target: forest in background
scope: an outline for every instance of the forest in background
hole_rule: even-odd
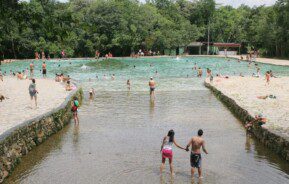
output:
[[[228,6],[220,6],[213,0],[147,0],[145,4],[135,0],[71,0],[67,3],[63,3],[53,0],[32,0],[28,1],[10,0],[0,0],[0,54],[5,58],[34,58],[34,52],[43,50],[52,57],[60,57],[61,50],[65,50],[67,57],[91,57],[95,55],[95,50],[99,50],[102,54],[110,52],[117,56],[126,56],[140,48],[148,50],[159,51],[185,46],[194,41],[207,42],[208,28],[210,32],[210,42],[241,43],[247,49],[258,49],[262,56],[267,57],[289,58],[289,0],[278,0],[274,6],[268,6],[250,7],[245,5],[235,8]]]

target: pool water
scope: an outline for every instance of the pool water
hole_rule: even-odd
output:
[[[241,72],[245,75],[249,75],[257,70],[253,67],[249,68],[246,62],[239,63],[234,60],[228,61],[223,58],[194,57],[178,58],[153,58],[135,59],[127,58],[103,61],[85,60],[61,61],[48,61],[48,74],[51,78],[55,72],[62,72],[68,74],[76,80],[83,86],[85,93],[85,99],[79,113],[80,125],[70,124],[57,134],[25,156],[20,164],[6,182],[11,183],[92,183],[175,183],[244,184],[266,183],[273,184],[278,183],[282,184],[289,183],[289,163],[282,160],[272,152],[256,141],[251,135],[247,134],[240,121],[236,119],[224,105],[216,99],[212,93],[203,86],[203,79],[196,78],[196,71],[192,69],[195,63],[199,67],[212,69],[213,73],[220,73],[224,75],[237,75]],[[174,129],[176,141],[183,146],[187,144],[190,138],[196,134],[199,128],[204,129],[204,136],[209,154],[203,156],[203,165],[204,179],[200,180],[195,177],[191,179],[190,172],[189,153],[174,147],[174,158],[175,176],[170,178],[168,164],[166,164],[166,171],[160,176],[159,169],[161,161],[160,147],[162,139],[170,129]],[[289,68],[270,65],[258,64],[262,72],[272,69],[276,75],[283,76],[288,75]],[[157,84],[155,101],[150,101],[148,93],[148,80],[152,76],[156,79]],[[30,64],[26,62],[1,65],[2,70],[11,68],[18,69]],[[95,99],[89,99],[87,92],[92,86],[96,91]],[[132,80],[132,90],[128,91],[126,85],[126,79]],[[109,79],[112,74],[116,76],[115,80]],[[41,67],[41,63],[37,63],[37,67]],[[40,76],[40,71],[36,74]]]
[[[147,91],[147,83],[150,77],[154,77],[154,78],[158,84],[158,91],[178,91],[199,89],[203,89],[202,81],[196,78],[197,72],[193,67],[202,67],[204,78],[206,73],[206,68],[210,68],[215,76],[216,74],[227,75],[238,75],[241,73],[244,75],[252,75],[252,73],[256,73],[256,68],[253,63],[249,68],[248,66],[248,62],[242,62],[238,63],[236,59],[229,59],[213,57],[183,57],[179,58],[173,57],[162,57],[158,58],[140,58],[136,59],[132,58],[120,58],[105,60],[56,60],[46,61],[47,65],[48,77],[53,78],[56,73],[63,73],[70,76],[86,88],[93,88],[98,91],[127,91],[126,81],[130,78],[132,86],[132,91]],[[258,68],[259,66],[264,77],[265,71],[272,70],[276,76],[289,76],[289,67],[264,64],[258,63]],[[22,71],[29,67],[29,62],[22,61],[1,65],[2,72],[6,71],[8,75],[11,69],[14,71]],[[35,76],[40,78],[42,61],[34,61],[35,67]],[[115,81],[110,80],[113,74],[115,74]]]

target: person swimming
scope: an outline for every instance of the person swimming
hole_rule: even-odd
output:
[[[72,89],[72,85],[71,87],[70,81],[67,81],[65,89],[67,90],[65,91],[71,91]]]
[[[81,67],[81,69],[85,70],[88,69],[88,66],[87,66],[83,64]]]
[[[89,95],[90,99],[94,98],[92,97],[95,96],[95,92],[94,88],[91,88],[89,91]]]
[[[197,68],[197,64],[195,62],[194,65],[193,69],[196,70]]]

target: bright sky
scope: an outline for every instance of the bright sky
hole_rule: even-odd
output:
[[[245,4],[251,6],[251,7],[257,5],[255,6],[266,5],[272,5],[278,0],[214,0],[218,3],[224,5],[230,5],[234,7],[237,7],[241,5],[241,4]],[[58,0],[62,2],[66,2],[69,0]],[[144,2],[146,0],[139,0]]]
[[[241,5],[241,4],[245,4],[251,6],[251,7],[257,5],[255,6],[266,5],[271,5],[276,4],[274,3],[278,0],[216,0],[216,2],[221,4],[224,5],[230,5],[234,7],[237,7]]]

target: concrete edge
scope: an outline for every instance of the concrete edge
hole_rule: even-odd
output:
[[[49,137],[58,132],[65,126],[68,125],[71,119],[72,115],[70,108],[71,108],[71,102],[74,97],[78,97],[81,104],[83,97],[83,92],[82,88],[78,88],[70,93],[62,104],[56,108],[53,109],[49,112],[36,117],[26,121],[10,129],[1,135],[0,146],[0,183],[4,182],[6,178],[10,176],[14,169],[20,162],[22,156],[26,155],[37,146],[46,141]]]
[[[278,155],[283,159],[289,162],[289,139],[288,137],[284,137],[279,133],[269,129],[265,127],[255,126],[253,126],[252,131],[251,131],[256,138],[267,147]],[[238,105],[235,100],[232,99],[225,95],[215,87],[210,84],[211,83],[204,82],[205,87],[206,87],[211,90],[214,95],[224,104],[225,104],[230,111],[244,124],[248,121],[250,121],[254,119],[254,118],[249,112]]]
[[[3,133],[0,136],[0,142],[4,141],[7,137],[11,135],[14,131],[22,127],[29,125],[34,122],[40,121],[42,119],[52,115],[52,114],[57,112],[62,109],[64,109],[67,105],[68,103],[71,99],[77,92],[82,91],[82,89],[81,87],[77,89],[72,91],[65,99],[65,101],[59,106],[46,113],[40,115],[28,120],[24,121],[21,123],[7,130]]]

